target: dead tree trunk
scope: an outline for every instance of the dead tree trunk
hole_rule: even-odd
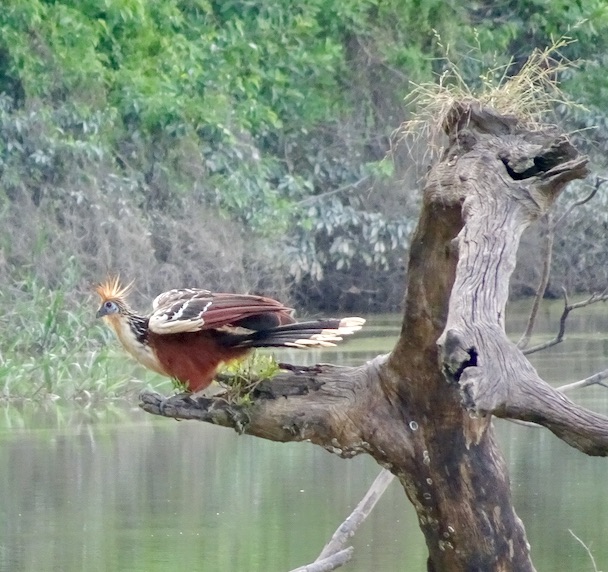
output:
[[[242,408],[218,399],[177,396],[166,399],[155,393],[142,393],[142,408],[152,413],[183,419],[196,419],[234,428],[242,432],[277,441],[309,440],[344,458],[367,452],[398,477],[417,513],[428,548],[428,571],[534,571],[523,526],[513,509],[507,471],[491,425],[491,415],[534,421],[545,426],[566,442],[590,455],[608,455],[608,419],[579,407],[542,381],[517,347],[505,335],[504,320],[509,282],[521,233],[535,219],[545,213],[568,181],[586,176],[586,162],[560,133],[529,131],[513,117],[502,116],[471,101],[455,105],[444,126],[450,143],[442,158],[427,175],[421,214],[411,245],[404,319],[400,339],[391,353],[354,368],[323,365],[286,373],[260,384],[252,396],[252,404]]]

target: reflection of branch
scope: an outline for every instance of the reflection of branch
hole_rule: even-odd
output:
[[[363,498],[354,510],[338,528],[317,558],[315,562],[291,571],[292,572],[323,572],[335,569],[348,561],[352,556],[353,547],[343,549],[343,547],[359,526],[368,516],[395,476],[384,468],[376,478]],[[338,566],[325,567],[339,561]],[[339,560],[338,555],[343,555]]]
[[[590,305],[597,302],[604,302],[608,300],[608,289],[600,294],[596,293],[593,294],[588,298],[582,301],[576,303],[570,304],[568,300],[567,292],[564,290],[563,294],[564,298],[564,308],[560,320],[560,324],[558,332],[554,338],[545,342],[539,344],[521,351],[526,355],[527,355],[549,348],[562,342],[564,337],[567,319],[571,311]]]
[[[588,555],[591,560],[593,566],[594,572],[599,572],[596,563],[595,559],[589,547],[570,529],[568,529],[569,533],[584,547],[587,552]]]
[[[290,572],[329,572],[347,563],[352,557],[354,550],[355,549],[351,546],[321,560],[316,560],[315,562],[293,570]]]

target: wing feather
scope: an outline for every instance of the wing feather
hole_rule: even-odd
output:
[[[193,289],[173,289],[160,294],[153,300],[153,310],[156,311],[157,309],[169,306],[182,300],[201,298],[202,299],[207,298],[211,298],[213,295],[211,291],[203,289]]]
[[[239,321],[253,316],[270,313],[276,314],[280,325],[293,322],[291,315],[294,311],[273,299],[260,296],[225,293],[213,293],[207,290],[191,289],[181,289],[166,292],[158,296],[153,303],[153,312],[149,319],[149,329],[158,334],[170,334],[222,328],[228,326],[238,326]]]

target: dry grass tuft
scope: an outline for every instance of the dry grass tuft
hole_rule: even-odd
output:
[[[549,114],[559,104],[570,106],[576,105],[560,90],[559,79],[562,73],[576,66],[576,62],[566,59],[559,51],[575,41],[567,37],[562,37],[543,50],[535,49],[516,75],[508,75],[515,62],[511,59],[507,64],[490,67],[479,77],[479,87],[471,88],[464,79],[459,67],[448,55],[449,49],[442,45],[440,38],[436,35],[438,44],[445,52],[446,69],[438,78],[437,82],[418,84],[406,99],[406,103],[413,111],[413,117],[401,125],[396,134],[396,140],[400,143],[407,141],[409,146],[426,141],[430,153],[434,156],[441,151],[444,137],[443,124],[455,103],[469,100],[490,107],[501,114],[516,116],[523,127],[532,130],[542,130],[551,125],[548,121]]]

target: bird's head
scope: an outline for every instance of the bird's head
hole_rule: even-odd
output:
[[[126,301],[126,298],[131,289],[133,282],[123,287],[121,284],[118,276],[106,278],[106,281],[96,286],[95,290],[101,300],[101,304],[96,314],[97,318],[107,317],[112,319],[112,316],[118,317],[129,313],[129,308]]]

